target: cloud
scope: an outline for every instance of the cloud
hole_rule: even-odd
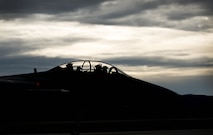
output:
[[[201,6],[205,9],[208,9],[205,11],[209,11],[207,12],[212,14],[212,11],[211,13],[212,9],[213,1],[209,0],[201,0],[203,1],[197,0],[174,0],[172,1],[177,2],[182,5],[188,4],[188,5],[192,4],[196,4]]]
[[[113,63],[121,65],[138,66],[144,65],[149,67],[150,66],[157,66],[171,68],[175,68],[173,67],[180,68],[189,68],[187,67],[194,68],[211,67],[212,69],[213,65],[213,58],[208,58],[204,57],[202,58],[184,59],[171,58],[164,56],[156,56],[154,57],[142,56],[140,57],[123,57],[110,59],[106,59],[106,61],[108,61],[111,63]]]
[[[134,27],[126,26],[104,25],[83,24],[76,22],[61,22],[53,21],[49,22],[45,21],[25,21],[25,19],[20,19],[15,21],[0,21],[1,28],[0,29],[0,46],[2,49],[1,54],[4,55],[8,54],[21,55],[27,55],[51,57],[89,57],[106,58],[128,56],[164,56],[172,58],[180,57],[185,59],[197,57],[212,57],[211,52],[205,50],[211,50],[213,40],[212,33],[201,32],[201,33],[154,27]]]
[[[83,23],[97,24],[112,25],[141,26],[147,26],[152,27],[152,26],[173,28],[194,31],[212,31],[212,24],[213,20],[212,15],[212,9],[211,7],[212,1],[208,0],[200,1],[186,0],[143,0],[145,1],[137,0],[132,1],[130,0],[113,0],[115,1],[107,0],[78,1],[74,0],[63,0],[59,1],[55,0],[34,0],[30,1],[24,0],[18,0],[15,2],[8,0],[0,0],[0,17],[3,19],[28,18],[36,20],[41,19],[48,21],[77,21]]]
[[[23,49],[19,47],[16,47],[20,44],[22,44],[22,42],[20,41],[10,41],[6,42],[0,42],[0,56],[2,57],[12,55],[17,53],[21,53]]]
[[[75,10],[91,6],[99,5],[98,4],[105,1],[106,0],[92,0],[88,1],[74,0],[59,0],[61,1],[55,0],[29,0],[15,0],[17,1],[10,0],[0,0],[0,13],[5,13],[12,14],[16,13],[21,14],[42,13],[48,14],[52,14],[70,11],[75,11]]]
[[[131,1],[129,0],[93,0],[88,1],[74,0],[44,0],[46,1],[40,0],[30,0],[32,1],[24,0],[16,0],[15,2],[12,0],[0,0],[0,12],[3,13],[12,13],[10,14],[19,13],[26,13],[30,14],[35,13],[54,14],[67,12],[74,11],[81,9],[91,8],[92,9],[97,9],[97,8],[109,13],[115,13],[116,19],[119,15],[120,16],[137,13],[137,12],[146,10],[155,9],[163,5],[169,5],[173,4],[174,5],[178,3],[178,4],[183,5],[190,5],[195,4],[200,5],[205,7],[205,9],[211,10],[212,1],[210,0],[201,0],[203,1],[197,0],[142,0],[144,1],[138,0]]]
[[[78,21],[84,23],[86,23],[112,25],[139,26],[144,26],[153,27],[153,26],[174,28],[179,29],[194,31],[209,31],[213,28],[212,24],[213,20],[211,11],[203,6],[201,5],[205,5],[200,3],[194,2],[183,4],[183,2],[175,1],[153,1],[155,0],[149,1],[142,1],[138,0],[134,1],[125,0],[119,1],[110,1],[104,2],[98,6],[90,8],[86,8],[80,9],[75,12],[66,12],[59,15],[54,16],[49,20],[72,21]]]

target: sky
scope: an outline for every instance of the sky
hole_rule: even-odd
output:
[[[85,59],[98,60],[110,63],[114,65],[126,73],[136,78],[165,87],[179,94],[192,94],[213,95],[213,21],[213,0],[85,0],[4,0],[0,0],[0,76],[16,74],[33,72],[33,68],[37,68],[38,72],[48,70],[58,65],[74,60],[81,60]]]

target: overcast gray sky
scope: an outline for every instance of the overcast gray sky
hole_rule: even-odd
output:
[[[35,66],[40,70],[47,70],[59,64],[78,59],[92,59],[105,61],[113,64],[121,69],[128,74],[143,80],[151,82],[168,88],[180,94],[202,94],[213,95],[213,57],[212,53],[213,49],[213,1],[209,0],[85,0],[6,0],[0,0],[0,60],[1,64],[0,69],[0,75],[6,75],[31,72]]]

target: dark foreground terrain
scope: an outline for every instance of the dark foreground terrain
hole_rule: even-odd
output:
[[[195,129],[191,130],[162,130],[148,131],[144,131],[128,132],[100,132],[96,133],[98,132],[92,133],[81,133],[81,135],[212,135],[213,133],[213,129]],[[21,135],[70,135],[70,133],[44,133],[42,134],[18,134]],[[7,134],[10,135],[15,135],[13,134]]]

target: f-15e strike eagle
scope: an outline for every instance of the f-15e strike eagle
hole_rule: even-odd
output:
[[[213,97],[204,95],[180,95],[166,88],[135,78],[128,75],[113,65],[99,61],[85,60],[79,61],[72,61],[55,67],[47,71],[38,72],[35,68],[33,73],[20,74],[0,77],[0,83],[1,99],[0,103],[1,111],[1,120],[0,133],[64,133],[68,132],[75,134],[90,132],[114,132],[151,130],[186,129],[213,128]]]

